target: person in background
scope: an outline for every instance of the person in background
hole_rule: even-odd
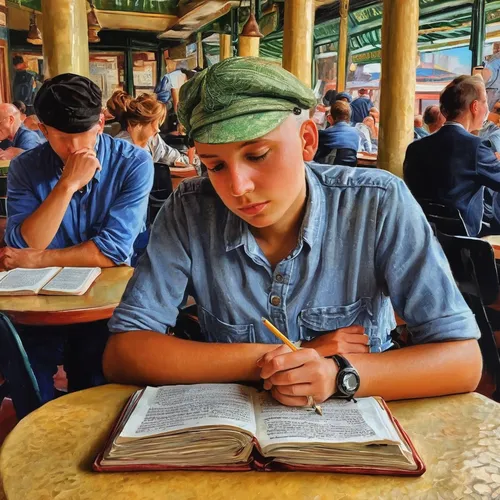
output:
[[[483,80],[480,76],[463,76],[456,78],[445,88],[440,97],[440,108],[447,121],[440,130],[409,145],[404,162],[404,179],[415,198],[429,199],[458,209],[464,221],[470,236],[476,236],[481,232],[483,220],[491,224],[491,233],[497,233],[500,211],[495,202],[487,202],[485,215],[485,187],[495,194],[500,191],[500,161],[480,137],[477,137],[470,132],[480,129],[488,113],[487,95]]]
[[[401,179],[382,170],[324,166],[311,162],[318,145],[318,132],[307,111],[317,103],[313,91],[272,61],[234,57],[212,66],[181,87],[179,117],[207,168],[208,176],[185,180],[163,206],[155,222],[148,247],[109,324],[111,335],[103,359],[104,372],[111,382],[149,385],[261,381],[277,401],[288,406],[305,406],[309,395],[318,403],[338,394],[344,380],[337,366],[344,363],[358,371],[360,381],[350,387],[352,396],[379,395],[387,400],[427,397],[475,390],[481,375],[481,356],[477,341],[479,333],[475,319],[455,284],[443,252],[422,212]],[[189,295],[196,298],[201,329],[198,341],[168,335]],[[395,327],[394,310],[408,323],[413,345],[394,350],[390,332]],[[301,349],[293,353],[263,326],[262,316],[274,323],[292,342],[302,341]]]
[[[360,151],[370,153],[377,153],[378,147],[378,129],[375,124],[375,119],[370,115],[364,118],[362,123],[355,124],[355,127],[359,132],[362,139],[360,143]]]
[[[374,107],[374,105],[369,96],[367,89],[362,88],[358,90],[359,97],[353,100],[351,104],[352,110],[352,122],[355,124],[360,123],[369,115],[370,109]]]
[[[350,166],[356,166],[357,161],[356,154],[360,147],[360,142],[361,138],[359,133],[355,128],[350,125],[351,117],[351,109],[348,103],[340,101],[336,101],[331,107],[329,119],[332,126],[325,130],[319,131],[319,146],[315,158],[316,162],[328,164],[336,164]],[[335,150],[347,150],[340,161],[338,159],[339,155],[336,155],[338,161],[330,160],[329,155]]]
[[[493,105],[491,112],[489,113],[487,121],[484,123],[483,127],[479,132],[479,136],[483,141],[487,141],[490,146],[495,153],[500,153],[500,99]]]
[[[101,90],[90,79],[74,74],[62,74],[45,81],[34,102],[36,113],[41,122],[40,126],[47,139],[46,143],[21,155],[11,162],[8,173],[6,247],[0,249],[0,269],[59,267],[96,267],[105,268],[130,264],[133,253],[133,244],[145,225],[149,194],[153,183],[153,164],[149,154],[125,141],[113,139],[108,135],[100,133],[103,121]],[[20,334],[38,382],[43,403],[54,397],[53,376],[64,357],[70,390],[78,390],[104,382],[101,369],[101,358],[108,333],[106,322],[100,322],[80,326],[42,329],[36,327],[23,329]],[[0,371],[7,374],[2,366]]]
[[[13,101],[20,101],[24,103],[27,109],[27,114],[29,115],[33,113],[33,104],[37,86],[37,74],[27,69],[28,67],[22,56],[17,55],[13,57],[12,63],[14,67],[15,73],[13,80]]]
[[[429,133],[432,134],[439,130],[443,126],[446,121],[446,119],[441,112],[438,105],[430,105],[424,110],[423,120],[428,129]]]
[[[487,63],[482,71],[482,75],[485,82],[488,99],[489,110],[492,110],[496,101],[497,102],[500,98],[500,42],[495,42],[493,45],[493,53],[489,58]]]
[[[338,101],[342,101],[347,103],[350,104],[352,103],[352,97],[349,93],[344,91],[345,92],[339,92],[336,97],[337,102]]]
[[[429,135],[429,132],[426,131],[424,127],[424,123],[422,115],[416,115],[414,118],[414,139],[416,140],[420,139]]]
[[[27,117],[27,113],[26,115],[27,110],[26,105],[21,101],[13,101],[13,103],[12,104],[19,110],[20,114],[20,118],[23,125]]]
[[[26,128],[36,133],[42,143],[46,142],[46,140],[45,136],[40,128],[40,122],[36,114],[32,114],[32,115],[27,116],[23,124]]]
[[[170,166],[181,165],[190,166],[189,156],[182,153],[166,144],[159,134],[159,128],[166,118],[166,106],[158,100],[155,94],[143,94],[135,99],[122,90],[117,90],[107,102],[107,109],[118,121],[123,129],[114,137],[126,140],[150,152],[154,163],[160,163]],[[194,163],[199,163],[195,157]]]
[[[22,125],[20,110],[12,104],[6,103],[0,104],[0,160],[11,160],[15,158],[25,151],[35,148],[42,143],[38,135]]]

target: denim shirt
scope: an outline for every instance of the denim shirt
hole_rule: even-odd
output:
[[[70,247],[91,240],[103,254],[117,264],[129,264],[133,253],[133,244],[139,233],[145,229],[145,221],[149,195],[152,186],[154,173],[151,156],[146,152],[125,141],[114,139],[105,134],[97,137],[96,154],[102,169],[97,170],[92,180],[81,190],[74,193],[58,230],[48,249],[58,249]],[[23,221],[34,212],[48,196],[61,177],[63,165],[62,161],[52,149],[48,142],[38,147],[23,153],[11,162],[8,175],[7,210],[8,215],[5,239],[7,245],[17,248],[24,248],[28,247],[20,231]]]
[[[188,295],[192,295],[198,305],[202,333],[208,342],[280,343],[261,323],[261,317],[266,317],[293,341],[311,339],[323,333],[354,325],[363,325],[369,338],[371,352],[380,352],[391,347],[390,331],[395,327],[394,309],[408,324],[416,343],[478,338],[478,329],[472,314],[455,285],[447,261],[420,208],[400,179],[384,171],[314,164],[305,164],[308,189],[307,207],[296,248],[272,269],[245,222],[227,209],[216,194],[207,178],[198,178],[183,182],[164,204],[155,221],[149,245],[139,264],[109,325],[112,332],[147,330],[165,333],[175,323],[179,308],[185,304]]]

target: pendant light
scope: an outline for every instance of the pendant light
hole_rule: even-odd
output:
[[[36,13],[34,9],[30,17],[30,24],[27,38],[27,42],[34,45],[42,45],[43,44],[41,33],[37,25],[36,18]]]
[[[99,38],[98,34],[101,29],[101,26],[97,17],[94,4],[93,4],[92,0],[89,0],[90,10],[87,14],[88,33],[88,37],[89,43],[96,43],[100,42],[100,38]]]

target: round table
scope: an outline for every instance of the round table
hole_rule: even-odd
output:
[[[493,498],[500,493],[500,405],[476,393],[389,403],[391,410],[410,436],[427,466],[427,472],[419,478],[312,473],[143,472],[129,473],[96,473],[91,470],[93,460],[102,447],[119,412],[135,388],[130,386],[107,385],[67,395],[49,403],[24,418],[8,436],[0,453],[0,476],[8,500],[24,500],[31,497],[40,500],[67,499],[94,500],[213,499],[330,499],[458,499]]]
[[[133,273],[133,268],[126,266],[102,269],[101,274],[84,295],[78,296],[0,296],[0,310],[9,316],[14,323],[28,325],[46,326],[51,325],[60,325],[91,322],[110,318],[120,301],[126,286]]]
[[[367,167],[376,168],[377,164],[377,155],[370,154],[368,153],[361,152],[357,154],[357,165],[361,167]]]

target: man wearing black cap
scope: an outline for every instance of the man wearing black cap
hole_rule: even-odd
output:
[[[0,268],[40,268],[54,266],[110,267],[130,263],[133,252],[133,244],[140,232],[144,230],[148,198],[153,183],[153,163],[149,154],[127,142],[100,133],[104,118],[101,112],[102,104],[100,89],[88,78],[72,74],[63,74],[46,81],[37,94],[34,104],[40,127],[48,142],[22,155],[11,162],[8,177],[8,217],[5,239],[8,246],[0,250]],[[50,366],[54,359],[45,365],[36,364],[45,377],[37,375],[43,398],[52,389]],[[47,342],[54,342],[55,334],[42,340],[47,351]],[[86,329],[86,346],[91,343]],[[32,352],[41,346],[39,341]],[[71,333],[70,341],[77,337]],[[92,365],[87,358],[85,365]],[[101,359],[97,348],[96,356]]]

